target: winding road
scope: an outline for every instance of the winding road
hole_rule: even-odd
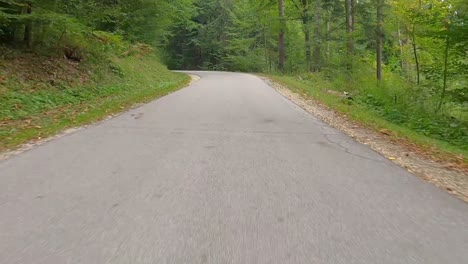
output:
[[[193,72],[202,78],[186,88],[111,119],[59,138],[0,162],[0,263],[5,264],[104,264],[176,263],[251,264],[284,263],[325,264],[378,263],[468,264],[468,204],[410,174],[378,154],[320,121],[277,93],[260,79],[249,74],[214,72]]]

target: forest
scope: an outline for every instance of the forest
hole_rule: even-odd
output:
[[[467,148],[468,89],[467,82],[468,26],[466,13],[468,5],[467,1],[413,0],[315,0],[253,1],[243,0],[227,1],[195,1],[196,14],[190,21],[174,28],[166,49],[166,63],[173,68],[278,73],[295,77],[296,81],[304,83],[311,87],[321,85],[318,89],[335,90],[353,94],[353,103],[366,108],[390,122],[407,127],[419,133]]]
[[[12,76],[7,61],[29,54],[36,56],[60,57],[94,70],[89,78],[94,86],[109,73],[124,79],[127,74],[118,62],[136,57],[131,63],[137,63],[146,58],[159,61],[170,69],[235,71],[268,74],[275,77],[280,82],[298,87],[310,95],[322,94],[326,97],[335,94],[347,94],[345,101],[340,95],[336,100],[341,104],[368,112],[368,119],[379,118],[391,125],[411,131],[412,137],[424,137],[447,150],[466,155],[468,151],[468,1],[462,0],[177,0],[0,0],[0,57],[3,66],[0,71],[5,76]],[[68,91],[85,101],[90,99],[81,90],[77,92],[72,81],[63,82],[57,92],[56,83],[46,89],[54,92],[54,99],[30,102],[31,96],[43,96],[43,92],[28,88],[28,82],[10,81],[23,78],[17,75],[9,81],[2,80],[0,87],[0,121],[5,125],[27,119],[29,115],[49,110],[42,101],[48,102],[52,108],[70,104],[67,100],[60,102],[53,101]],[[10,126],[2,135],[6,135],[17,129]],[[170,76],[166,81],[181,78]],[[34,103],[29,113],[27,106]]]

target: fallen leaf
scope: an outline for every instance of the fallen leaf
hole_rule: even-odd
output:
[[[391,135],[391,132],[390,131],[385,129],[381,129],[380,131],[379,129],[379,132],[385,135]]]

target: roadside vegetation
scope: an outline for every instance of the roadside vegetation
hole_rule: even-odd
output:
[[[64,127],[85,123],[138,102],[159,96],[179,87],[187,81],[187,77],[169,72],[159,61],[173,69],[220,70],[267,73],[284,84],[316,98],[366,124],[390,130],[397,136],[405,138],[436,152],[462,155],[466,163],[468,148],[468,3],[463,0],[245,0],[122,0],[116,1],[100,0],[67,1],[61,0],[0,0],[0,124],[1,148],[11,147],[28,139],[52,134]]]
[[[173,33],[165,52],[166,63],[173,68],[239,71],[265,73],[289,87],[306,93],[343,112],[349,112],[351,117],[373,127],[390,130],[395,135],[412,141],[440,156],[463,155],[466,164],[468,149],[468,15],[468,3],[462,0],[363,0],[273,0],[247,1],[210,0],[206,1],[194,1],[195,12],[190,21],[173,28]]]
[[[318,101],[329,108],[337,111],[348,118],[376,131],[393,142],[401,145],[409,150],[420,154],[433,160],[446,162],[453,168],[457,168],[466,171],[468,163],[468,151],[463,147],[465,143],[452,143],[429,136],[411,127],[389,119],[380,112],[375,110],[374,106],[353,98],[360,97],[346,92],[338,92],[334,90],[323,88],[330,84],[326,81],[320,80],[309,80],[294,76],[262,74],[262,75],[279,84],[285,87],[307,99]],[[454,140],[460,140],[455,135]]]
[[[169,93],[188,84],[189,78],[185,75],[171,72],[161,62],[158,53],[158,40],[164,38],[167,29],[172,22],[171,14],[166,14],[167,9],[173,6],[159,6],[153,1],[146,1],[149,5],[143,5],[142,1],[124,1],[120,4],[109,1],[0,1],[0,150],[13,148],[32,139],[38,139],[53,135],[64,129],[93,122],[129,108],[138,103],[146,102]],[[158,14],[165,23],[157,23],[150,18]],[[122,17],[125,12],[129,17]],[[146,24],[146,20],[154,23]]]

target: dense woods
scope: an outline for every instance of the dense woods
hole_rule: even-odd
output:
[[[267,73],[288,75],[300,82],[313,86],[322,91],[335,90],[353,95],[347,103],[363,107],[392,123],[406,127],[428,137],[441,140],[464,150],[468,150],[468,85],[467,81],[468,69],[468,1],[462,0],[231,0],[0,0],[0,40],[3,45],[1,56],[6,57],[9,49],[20,49],[43,53],[63,53],[68,59],[76,61],[99,59],[108,51],[121,55],[133,52],[131,45],[154,50],[165,64],[172,69],[223,70]]]
[[[81,53],[89,52],[93,53],[92,49],[102,45],[95,45],[91,47],[94,43],[122,45],[124,41],[145,43],[154,47],[166,42],[169,33],[169,29],[173,24],[191,17],[190,1],[129,0],[1,0],[0,5],[0,42],[18,48],[27,48],[37,51],[43,51],[63,49],[67,56],[79,57]],[[186,18],[182,13],[187,9]]]
[[[173,25],[191,17],[191,1],[118,0],[0,0],[0,151],[14,147],[29,140],[48,137],[67,128],[89,123],[126,109],[135,104],[149,101],[183,87],[190,79],[185,75],[171,72],[162,64],[158,54],[158,48],[167,43]],[[182,15],[183,9],[187,9],[187,18]]]

